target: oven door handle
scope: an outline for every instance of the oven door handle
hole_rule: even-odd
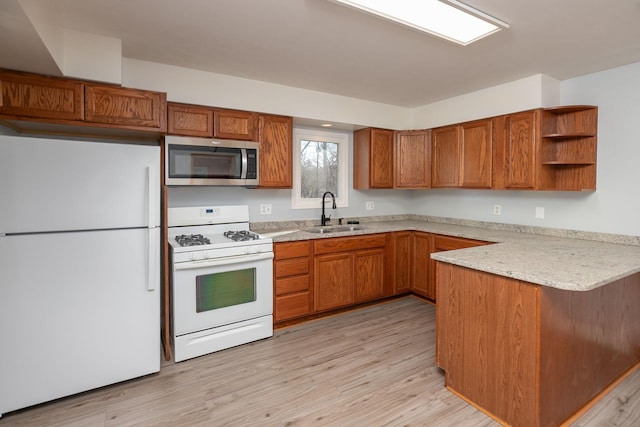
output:
[[[211,267],[228,265],[232,264],[252,262],[262,260],[273,259],[274,255],[273,252],[266,252],[262,253],[247,255],[241,255],[229,257],[182,262],[176,263],[174,265],[175,270],[183,270],[190,269]]]

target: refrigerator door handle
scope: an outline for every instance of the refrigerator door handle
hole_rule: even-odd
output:
[[[157,279],[157,263],[158,255],[156,249],[160,246],[156,239],[157,234],[156,230],[158,223],[156,215],[159,191],[159,178],[156,172],[156,168],[152,165],[147,167],[148,197],[148,272],[148,291],[155,291]]]
[[[158,257],[157,254],[157,249],[159,246],[158,242],[156,241],[159,234],[156,229],[150,228],[148,230],[148,269],[147,273],[148,281],[148,286],[147,290],[151,292],[155,291],[156,287],[158,270],[156,261]]]
[[[157,175],[155,166],[151,165],[147,167],[148,196],[148,225],[147,223],[148,228],[153,228],[158,226],[157,214],[159,190],[159,178]]]

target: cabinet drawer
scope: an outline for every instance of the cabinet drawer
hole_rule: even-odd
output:
[[[275,294],[278,296],[297,292],[308,291],[309,289],[309,275],[301,275],[299,276],[289,277],[275,280]]]
[[[362,249],[368,249],[385,246],[385,236],[382,234],[376,234],[374,235],[358,236],[338,238],[320,239],[314,242],[315,255],[322,254],[346,251],[350,251]]]
[[[293,294],[280,297],[277,297],[275,301],[275,322],[302,316],[307,315],[311,313],[310,296],[308,292],[302,292],[304,293]]]
[[[435,235],[434,238],[434,247],[435,251],[444,251],[467,248],[470,247],[479,246],[487,244],[487,242],[480,241],[462,238],[453,237],[449,236]]]
[[[277,261],[275,264],[275,274],[276,278],[298,275],[307,274],[309,273],[309,258],[297,258],[295,259]]]
[[[298,242],[292,242],[276,243],[274,246],[274,256],[276,260],[288,259],[293,258],[305,257],[309,256],[310,252],[310,241],[300,241]]]

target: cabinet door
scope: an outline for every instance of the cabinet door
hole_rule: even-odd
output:
[[[460,127],[456,125],[439,128],[432,130],[431,144],[431,154],[432,158],[431,165],[431,186],[435,188],[440,187],[454,187],[458,185],[459,181],[459,143]]]
[[[384,297],[384,271],[385,253],[384,249],[372,249],[374,250],[361,251],[355,252],[354,288],[354,298],[355,302],[362,302],[376,299]]]
[[[87,85],[85,87],[85,119],[89,122],[108,124],[123,127],[148,130],[166,131],[166,94],[162,93],[104,85]]]
[[[505,119],[506,135],[504,159],[505,167],[505,188],[525,188],[532,189],[536,187],[537,170],[538,160],[538,140],[539,136],[537,130],[539,119],[539,110],[509,115]]]
[[[292,168],[293,138],[292,134],[293,130],[293,121],[291,117],[268,115],[260,115],[259,120],[259,141],[260,145],[259,162],[259,173],[260,187],[283,188],[292,188],[292,177],[293,173]]]
[[[398,232],[394,234],[394,268],[395,272],[394,277],[394,294],[400,294],[411,290],[413,260],[412,259],[412,232]]]
[[[393,138],[393,131],[381,129],[366,128],[354,132],[353,180],[353,189],[359,189],[382,188],[392,188],[394,183],[393,176],[393,167],[394,169],[393,156],[394,147]]]
[[[428,188],[430,185],[430,134],[428,130],[423,131],[404,131],[396,133],[395,146],[395,188]]]
[[[460,186],[474,188],[490,188],[492,181],[492,121],[490,119],[471,122],[460,125],[460,130],[461,134],[460,141]]]
[[[315,311],[321,311],[336,308],[353,304],[354,300],[353,289],[354,291],[354,253],[346,252],[344,253],[316,256],[314,263],[314,289]]]
[[[371,129],[371,167],[370,171],[371,175],[371,188],[393,188],[393,131],[378,129]]]
[[[194,106],[182,104],[168,103],[167,108],[168,115],[167,124],[167,133],[174,135],[205,137],[213,137],[213,109],[205,107]]]
[[[258,117],[257,113],[243,111],[220,109],[214,110],[214,137],[228,139],[257,141],[257,129]]]
[[[28,117],[69,120],[84,120],[84,84],[80,82],[7,72],[0,72],[0,114],[4,114]]]
[[[430,264],[431,266],[430,254],[432,250],[432,236],[427,233],[420,233],[418,232],[413,234],[413,251],[414,255],[413,264],[413,290],[417,293],[428,298],[435,300],[435,284],[432,279],[430,272]]]

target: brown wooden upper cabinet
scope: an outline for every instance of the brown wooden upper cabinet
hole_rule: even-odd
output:
[[[598,109],[594,106],[579,105],[533,110],[493,118],[496,131],[495,168],[493,189],[519,189],[565,191],[596,190],[597,118]]]
[[[459,185],[459,174],[460,128],[458,125],[437,128],[432,130],[431,137],[431,185],[434,188],[449,187],[455,187]]]
[[[114,125],[134,129],[166,131],[166,93],[118,87],[118,86],[85,84],[85,120],[90,122]]]
[[[393,166],[394,138],[394,132],[390,130],[371,128],[365,128],[354,132],[353,185],[354,189],[387,188],[393,188],[394,180]]]
[[[0,71],[0,116],[11,119],[40,121],[56,124],[64,124],[115,128],[159,132],[166,132],[166,93],[126,88],[115,85],[89,83],[78,80],[43,76],[33,74],[8,71]]]
[[[492,180],[492,160],[493,130],[491,118],[438,128],[432,131],[431,147],[432,153],[431,171],[432,175],[432,187],[491,188]]]
[[[167,105],[167,134],[176,135],[213,138],[213,109],[208,107],[193,105],[175,103],[169,102]]]
[[[585,105],[548,108],[541,110],[541,180],[539,188],[543,190],[596,190],[597,132],[597,119],[598,111],[597,107]]]
[[[292,188],[293,174],[292,166],[293,156],[293,117],[261,114],[259,117],[259,141],[260,145],[259,164],[259,179],[261,188]]]
[[[416,130],[412,131],[399,131],[395,133],[395,188],[414,189],[425,188],[429,188],[431,184],[430,159],[430,153],[431,143],[429,130]]]
[[[503,166],[495,170],[494,188],[517,189],[535,189],[538,177],[539,156],[538,152],[539,140],[539,122],[540,114],[538,109],[504,116],[496,118],[495,122],[501,131],[496,139],[496,164]]]
[[[228,139],[258,141],[260,145],[259,162],[259,188],[292,188],[293,178],[293,118],[289,116],[272,115],[187,104],[168,103],[168,133],[175,135]]]
[[[460,127],[460,186],[467,188],[491,188],[492,182],[492,170],[493,130],[491,118],[477,121],[463,123]]]
[[[257,141],[258,114],[253,112],[222,109],[214,109],[214,137],[219,138],[240,140]]]
[[[67,120],[84,120],[84,83],[79,81],[53,78],[30,74],[4,71],[0,71],[0,114],[27,117]]]

